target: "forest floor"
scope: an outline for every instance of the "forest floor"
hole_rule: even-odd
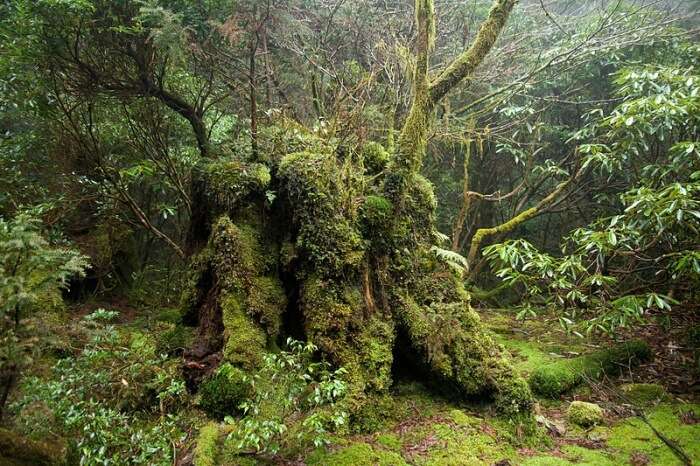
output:
[[[265,464],[358,466],[367,465],[525,465],[535,466],[576,464],[596,466],[630,464],[635,466],[688,464],[663,441],[662,436],[681,449],[693,464],[700,464],[700,397],[697,391],[697,370],[692,352],[684,348],[682,333],[675,334],[667,329],[687,329],[690,323],[653,321],[640,332],[652,346],[654,358],[638,367],[627,369],[617,378],[589,382],[556,400],[538,399],[536,410],[537,428],[528,428],[497,417],[489,404],[479,403],[457,403],[440,397],[416,381],[398,380],[391,396],[377,402],[375,409],[380,414],[369,430],[374,433],[334,438],[329,447],[271,458]],[[565,334],[554,317],[521,322],[515,319],[512,312],[490,310],[481,312],[482,318],[498,342],[510,352],[517,370],[526,377],[539,367],[608,347],[611,342],[603,339],[592,342]],[[178,317],[175,309],[163,311],[159,317],[146,317],[135,308],[121,303],[92,303],[73,310],[73,318],[78,319],[98,307],[119,308],[120,317],[116,326],[123,332],[141,332],[161,319],[169,322]],[[573,400],[593,402],[603,409],[603,421],[590,429],[576,426],[567,419],[567,409]],[[632,383],[656,384],[660,391],[632,406],[618,388]],[[191,419],[194,428],[182,448],[191,448],[197,429],[206,422],[203,414],[195,410],[184,415]],[[214,464],[259,464],[258,459],[227,458],[223,451]],[[617,340],[626,338],[618,333]],[[648,424],[639,415],[643,413]]]
[[[654,322],[643,332],[651,342],[655,357],[649,363],[625,372],[617,379],[590,383],[557,400],[538,400],[536,419],[542,428],[537,434],[522,432],[492,414],[487,406],[460,405],[438,400],[417,384],[399,385],[393,398],[395,405],[392,412],[400,414],[383,429],[372,435],[342,439],[331,453],[312,455],[305,461],[309,464],[355,465],[363,464],[400,465],[527,465],[534,466],[575,464],[596,466],[630,464],[635,466],[687,464],[635,413],[643,412],[648,422],[663,436],[681,448],[693,464],[700,464],[700,405],[695,394],[687,393],[692,384],[687,381],[691,356],[678,345],[678,336],[664,330],[669,327]],[[519,322],[506,312],[489,311],[482,313],[483,319],[496,335],[497,340],[509,350],[519,371],[525,376],[539,366],[592,351],[608,343],[602,340],[598,345],[583,344],[581,339],[567,336],[555,320]],[[603,423],[585,430],[566,421],[567,407],[573,399],[594,402],[604,409]],[[662,381],[666,393],[633,406],[620,398],[618,386],[631,383],[657,383]]]

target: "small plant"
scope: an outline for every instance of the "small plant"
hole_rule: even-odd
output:
[[[326,362],[313,362],[312,358],[317,349],[315,345],[287,339],[288,351],[266,355],[262,369],[250,380],[253,395],[241,405],[244,415],[240,421],[227,416],[226,421],[235,427],[229,435],[228,441],[233,443],[237,451],[258,454],[276,454],[290,436],[298,443],[309,441],[315,446],[327,445],[329,432],[347,424],[348,414],[339,406],[348,388],[342,378],[346,371],[342,368],[332,371]]]

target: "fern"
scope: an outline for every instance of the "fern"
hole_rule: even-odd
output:
[[[458,253],[453,251],[440,248],[436,246],[432,246],[430,250],[435,255],[437,259],[443,262],[451,268],[461,277],[469,270],[468,262],[467,259]]]

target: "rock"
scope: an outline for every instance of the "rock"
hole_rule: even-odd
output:
[[[596,404],[580,401],[573,401],[569,406],[567,413],[567,418],[569,422],[582,427],[589,427],[601,423],[603,419],[603,411],[601,407]]]

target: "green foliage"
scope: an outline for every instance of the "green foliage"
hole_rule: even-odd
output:
[[[530,385],[535,392],[546,397],[555,398],[588,380],[597,380],[604,375],[612,376],[620,373],[624,368],[639,364],[650,359],[651,355],[651,350],[645,342],[638,340],[634,340],[616,346],[612,348],[571,359],[566,359],[541,366],[534,370],[529,379]]]
[[[287,339],[289,350],[274,354],[266,354],[261,369],[251,379],[252,396],[240,405],[245,417],[241,419],[226,418],[234,426],[226,441],[233,452],[264,454],[276,454],[287,442],[294,441],[296,447],[309,443],[317,447],[327,444],[329,433],[346,425],[348,414],[342,410],[340,402],[346,394],[347,387],[342,378],[347,372],[342,368],[332,371],[326,362],[313,362],[313,357],[318,348],[310,343],[304,343]]]
[[[583,427],[590,427],[602,422],[603,418],[603,411],[597,404],[580,401],[572,401],[567,410],[567,419],[574,424]]]
[[[126,463],[168,465],[172,460],[172,442],[180,440],[182,433],[177,417],[171,413],[183,404],[185,394],[184,382],[180,380],[177,362],[155,355],[153,344],[143,334],[122,335],[113,326],[102,323],[115,317],[115,312],[100,310],[84,318],[83,323],[91,329],[89,343],[76,356],[59,360],[53,368],[50,379],[31,377],[23,381],[22,388],[23,397],[12,406],[16,412],[38,404],[46,405],[54,419],[49,423],[34,423],[31,418],[22,416],[17,418],[22,430],[34,436],[55,432],[76,438],[81,464],[95,464]],[[154,423],[143,414],[148,412],[157,413],[161,416]]]
[[[461,279],[468,270],[468,263],[467,259],[458,253],[440,248],[436,246],[432,246],[430,250],[434,253],[437,258],[449,266]]]
[[[0,384],[3,396],[0,414],[4,409],[7,395],[12,388],[21,371],[32,361],[33,354],[37,348],[32,329],[36,319],[41,319],[36,311],[47,311],[39,308],[48,295],[59,293],[61,289],[66,287],[70,277],[83,275],[87,264],[86,259],[75,251],[51,246],[41,234],[39,222],[25,214],[20,214],[11,220],[0,219]]]
[[[198,405],[210,416],[217,419],[222,420],[227,416],[231,416],[242,411],[241,405],[250,395],[251,391],[250,382],[244,372],[240,369],[228,363],[224,363],[212,374],[201,383],[198,391],[200,400]]]

